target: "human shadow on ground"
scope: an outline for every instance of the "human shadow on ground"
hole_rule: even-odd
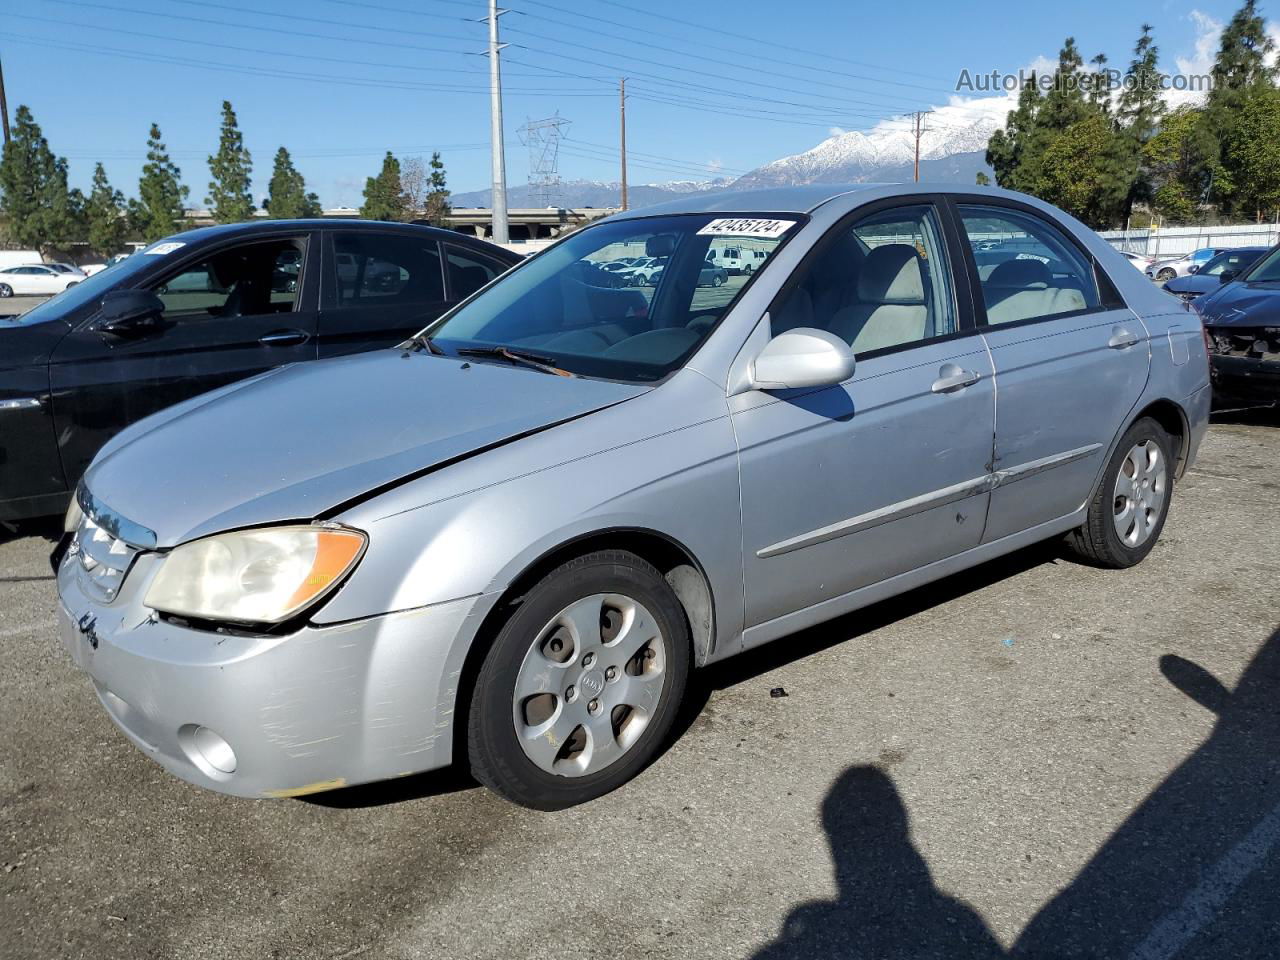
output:
[[[1280,935],[1280,698],[1280,630],[1261,646],[1233,692],[1195,663],[1169,653],[1158,664],[1165,677],[1197,705],[1218,715],[1213,734],[1142,802],[1066,888],[1040,910],[1007,953],[1001,949],[979,915],[965,903],[936,889],[924,858],[911,845],[905,808],[890,778],[876,767],[853,766],[839,777],[823,803],[823,824],[828,836],[838,888],[837,899],[800,904],[787,918],[777,939],[754,956],[756,960],[798,958],[1010,958],[1014,960],[1099,960],[1103,958],[1236,960],[1276,956]]]

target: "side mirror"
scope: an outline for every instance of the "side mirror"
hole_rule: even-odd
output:
[[[813,328],[797,328],[778,335],[771,339],[756,357],[751,367],[751,386],[759,390],[775,390],[827,386],[842,383],[854,374],[855,358],[851,348],[845,341],[826,331]]]
[[[1231,282],[1238,276],[1238,272],[1230,269],[1225,269],[1219,276],[1221,285]]]
[[[101,309],[102,319],[99,329],[117,336],[130,338],[145,336],[158,330],[161,326],[161,320],[165,307],[163,301],[154,292],[145,290],[118,290],[109,292],[103,297]]]
[[[1188,274],[1194,274],[1198,272],[1200,266],[1193,264],[1188,266]]]

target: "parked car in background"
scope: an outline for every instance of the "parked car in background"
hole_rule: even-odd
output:
[[[1208,261],[1193,273],[1170,280],[1165,283],[1164,289],[1186,300],[1192,300],[1241,275],[1271,248],[1256,246],[1235,248],[1220,253]]]
[[[445,230],[404,224],[328,220],[257,222],[191,230],[155,244],[22,315],[0,319],[0,521],[59,512],[98,449],[120,429],[174,403],[281,364],[331,357],[396,344],[521,260],[501,248]],[[50,270],[64,287],[77,278]],[[0,283],[9,283],[9,271],[0,271]]]
[[[1280,403],[1280,246],[1272,248],[1241,275],[1192,301],[1204,325],[1210,354],[1214,402],[1218,407],[1270,405]]]
[[[1157,281],[1166,281],[1193,273],[1210,260],[1228,248],[1223,247],[1199,248],[1188,254],[1179,257],[1163,259],[1156,261],[1146,268],[1144,272],[1149,279]]]
[[[587,225],[518,267],[399,349],[276,370],[162,412],[108,442],[82,481],[55,559],[60,637],[114,723],[166,770],[202,787],[245,796],[293,796],[465,762],[480,781],[522,805],[554,810],[597,797],[644,771],[674,730],[690,671],[1044,539],[1066,535],[1072,550],[1095,566],[1138,564],[1158,541],[1178,478],[1194,460],[1209,417],[1208,368],[1201,326],[1079,222],[1038,200],[994,188],[906,184],[855,188],[820,185],[684,197]],[[654,290],[589,287],[580,266],[624,245],[642,246],[664,265]],[[709,243],[747,237],[771,254],[745,283],[697,290]],[[966,248],[968,232],[1022,237],[984,277]]]
[[[755,270],[757,263],[755,255],[756,251],[749,248],[733,246],[725,247],[713,247],[708,251],[708,259],[717,266],[725,270],[728,275],[735,275],[742,274],[749,275]]]
[[[26,264],[0,268],[0,299],[14,296],[51,295],[60,293],[85,279],[84,275],[78,271],[71,272],[57,269],[53,265],[41,264]]]
[[[46,261],[44,265],[51,268],[60,274],[73,275],[81,279],[88,275],[81,268],[64,262]]]
[[[1141,271],[1144,271],[1153,264],[1154,260],[1148,256],[1127,251],[1121,250],[1116,251],[1136,268]]]
[[[666,257],[647,257],[625,275],[630,286],[654,285],[654,276],[661,271],[665,265]]]

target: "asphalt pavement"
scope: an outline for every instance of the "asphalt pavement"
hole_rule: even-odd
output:
[[[636,781],[599,801],[555,815],[518,809],[450,771],[300,800],[244,800],[208,793],[170,777],[118,734],[53,636],[54,589],[39,528],[0,538],[0,955],[7,957],[359,958],[680,958],[1271,957],[1280,941],[1280,713],[1276,691],[1280,675],[1280,419],[1258,416],[1217,422],[1194,469],[1177,487],[1163,539],[1143,565],[1116,573],[1070,563],[1053,545],[1038,547],[773,644],[703,675],[675,744]]]

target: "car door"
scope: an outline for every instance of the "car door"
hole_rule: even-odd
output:
[[[439,241],[427,232],[401,233],[364,230],[326,231],[326,260],[319,327],[319,355],[324,358],[393,346],[416,332],[447,309],[445,281]]]
[[[1013,259],[1000,259],[997,252],[971,252],[969,265],[979,291],[977,317],[993,359],[998,394],[994,462],[997,483],[992,494],[984,540],[993,541],[1073,513],[1086,502],[1114,438],[1126,422],[1146,383],[1150,365],[1150,346],[1145,326],[1125,305],[1104,271],[1065,227],[1038,210],[1015,202],[987,200],[957,203],[955,209],[971,250],[990,236],[1012,238],[1021,252]]]
[[[319,271],[308,233],[289,233],[198,250],[145,286],[156,293],[165,306],[159,330],[136,337],[114,335],[103,330],[96,314],[60,342],[50,369],[55,419],[60,439],[64,468],[70,483],[77,481],[101,446],[118,430],[152,413],[190,397],[282,364],[315,359],[316,285],[307,283],[307,274]],[[304,265],[300,280],[286,268],[296,256]]]
[[[62,291],[66,285],[65,279],[58,273],[51,268],[39,266],[33,266],[26,268],[30,278],[33,293],[51,295]]]
[[[970,549],[979,543],[988,501],[987,486],[994,420],[994,392],[988,353],[973,324],[967,280],[950,259],[958,238],[948,238],[937,204],[914,199],[909,203],[870,208],[835,226],[798,267],[769,310],[770,335],[805,326],[829,330],[852,344],[858,362],[854,376],[845,383],[813,391],[747,392],[729,398],[740,453],[746,627],[750,628],[814,604],[837,601],[844,594]]]

